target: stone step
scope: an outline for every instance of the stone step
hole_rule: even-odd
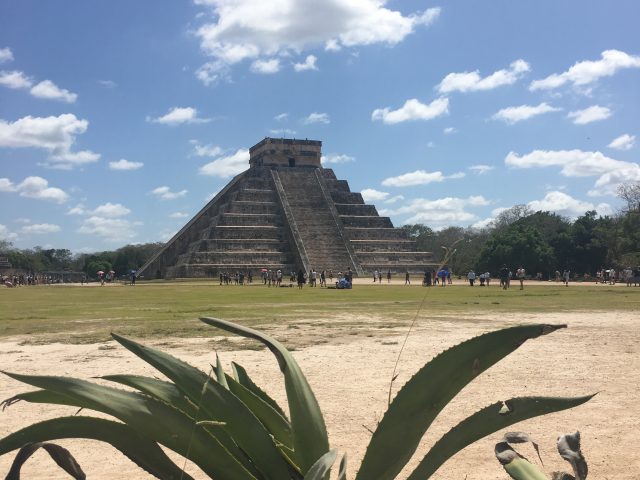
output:
[[[219,218],[217,226],[245,226],[249,227],[260,226],[282,226],[282,219],[280,215],[272,214],[255,214],[233,213],[224,213]]]
[[[373,216],[377,216],[378,213],[374,205],[360,204],[343,204],[337,203],[335,204],[338,214],[343,215]]]
[[[399,229],[393,228],[374,228],[352,227],[345,227],[345,230],[350,239],[355,240],[404,240],[408,238],[405,232]]]
[[[393,224],[388,217],[372,216],[344,215],[339,216],[345,227],[375,228],[375,229],[382,228],[393,228]]]

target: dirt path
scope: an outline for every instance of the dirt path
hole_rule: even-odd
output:
[[[593,313],[552,315],[446,317],[418,322],[408,341],[400,362],[400,374],[394,384],[394,392],[435,354],[465,339],[501,326],[527,322],[568,323],[570,328],[529,342],[474,381],[445,409],[423,441],[414,461],[399,478],[404,479],[434,441],[457,422],[487,404],[515,396],[538,395],[575,396],[599,392],[594,399],[578,408],[518,424],[514,429],[528,432],[540,444],[542,457],[548,470],[567,469],[555,450],[556,435],[580,429],[583,451],[589,463],[591,479],[637,480],[640,470],[640,404],[637,399],[640,380],[640,333],[637,314],[626,312]],[[370,437],[369,429],[373,429],[385,410],[389,382],[403,337],[398,329],[379,329],[373,333],[345,332],[341,338],[322,338],[322,329],[309,324],[294,328],[273,328],[268,332],[286,343],[288,338],[306,334],[317,335],[317,344],[294,353],[313,388],[325,415],[332,447],[348,453],[349,478],[353,478]],[[115,344],[23,346],[16,340],[0,342],[0,364],[2,369],[14,372],[73,376],[81,378],[114,373],[155,374],[140,361]],[[71,450],[91,479],[144,479],[151,478],[111,447],[93,441],[66,441],[61,443]],[[496,480],[509,478],[493,457],[493,445],[502,437],[499,433],[478,442],[451,459],[432,479]],[[233,360],[243,365],[257,382],[284,405],[283,387],[275,360],[267,350],[224,351],[221,356],[227,365]],[[18,403],[0,414],[0,437],[35,421],[64,414],[74,414],[74,409]],[[214,359],[212,341],[195,339],[173,343],[167,342],[161,347],[205,370]],[[31,479],[66,478],[46,455],[38,453],[23,469],[23,477]],[[0,397],[4,399],[29,388],[3,376],[0,380]],[[5,475],[15,454],[0,456],[0,475]],[[198,478],[205,478],[189,465],[188,472]],[[536,456],[525,448],[523,453],[530,458]]]

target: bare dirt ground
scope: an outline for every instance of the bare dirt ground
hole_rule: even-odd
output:
[[[460,420],[487,404],[517,396],[535,395],[576,396],[599,392],[595,398],[578,408],[523,422],[511,429],[528,432],[539,444],[546,471],[570,469],[555,451],[556,435],[581,430],[583,451],[593,479],[637,480],[640,476],[640,332],[637,312],[604,312],[499,316],[491,315],[420,318],[410,336],[400,361],[399,377],[394,383],[394,392],[435,354],[468,338],[502,326],[524,323],[569,323],[569,328],[531,341],[476,379],[445,409],[425,437],[413,461],[398,478],[403,480],[437,439]],[[303,322],[293,327],[271,327],[268,332],[285,343],[304,335],[314,339],[311,345],[293,352],[317,395],[326,420],[332,447],[348,453],[349,479],[354,477],[373,429],[385,410],[390,379],[407,328],[384,328],[383,320],[337,316],[330,321],[346,323],[350,328],[338,329],[341,337],[327,338],[321,323]],[[20,339],[0,342],[0,365],[3,370],[31,374],[65,375],[88,379],[93,376],[117,373],[155,374],[144,363],[114,343],[85,345],[22,345]],[[68,440],[58,442],[70,449],[91,479],[146,479],[150,477],[109,445],[91,441]],[[478,442],[449,460],[432,479],[502,480],[509,478],[494,458],[493,448],[504,432],[500,432]],[[284,405],[284,388],[274,357],[266,350],[229,350],[227,340],[221,357],[228,366],[232,359],[243,365],[258,383]],[[0,437],[38,420],[75,413],[74,409],[18,403],[0,414]],[[156,343],[161,348],[205,370],[214,362],[215,341],[194,339]],[[45,453],[37,453],[23,469],[23,479],[68,479]],[[2,375],[0,379],[0,397],[5,398],[30,389]],[[0,456],[0,475],[5,475],[15,454]],[[187,464],[187,471],[197,478],[204,478],[194,466]],[[533,460],[535,454],[524,446],[520,451]],[[372,322],[381,327],[373,329],[365,323]]]

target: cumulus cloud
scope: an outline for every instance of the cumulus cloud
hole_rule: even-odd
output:
[[[318,70],[316,65],[317,57],[313,55],[308,55],[303,63],[294,63],[294,70],[297,72],[301,72],[311,70]]]
[[[104,204],[97,207],[93,211],[89,212],[91,215],[110,218],[115,218],[128,215],[132,211],[121,204],[113,204],[108,202]]]
[[[38,235],[54,233],[58,232],[62,229],[59,225],[44,223],[42,224],[34,224],[26,226],[21,228],[21,233],[29,235],[30,234]]]
[[[596,121],[603,120],[608,118],[613,114],[609,108],[596,105],[584,109],[576,111],[569,112],[567,116],[568,118],[573,119],[573,124],[587,124]]]
[[[615,195],[615,190],[619,184],[631,181],[640,181],[640,165],[636,163],[617,160],[607,157],[598,151],[594,152],[579,150],[548,151],[542,150],[536,150],[524,155],[511,152],[505,157],[505,164],[510,167],[519,168],[552,167],[551,166],[561,167],[561,174],[567,177],[580,177],[599,176],[594,189],[589,192],[590,195]]]
[[[42,117],[24,117],[12,123],[0,119],[0,147],[19,148],[37,148],[46,150],[51,154],[45,164],[54,168],[67,169],[98,161],[101,155],[88,151],[71,152],[71,149],[78,135],[82,134],[87,130],[89,122],[83,119],[78,119],[72,114],[62,114],[58,116]]]
[[[575,86],[583,86],[597,82],[600,78],[613,75],[620,70],[630,68],[640,68],[640,56],[634,56],[618,50],[607,50],[602,52],[601,59],[593,61],[582,61],[576,63],[566,71],[560,74],[555,73],[543,79],[533,81],[528,88],[532,91],[539,90],[549,90],[554,89],[569,83]]]
[[[180,219],[189,217],[189,214],[182,212],[174,212],[169,215],[169,218],[176,219]]]
[[[207,123],[212,119],[198,117],[198,113],[197,109],[190,107],[174,107],[166,114],[160,117],[155,118],[147,117],[147,121],[173,126],[181,124]]]
[[[0,63],[10,62],[14,59],[13,54],[10,48],[6,47],[4,48],[0,48]]]
[[[23,89],[30,88],[33,83],[30,77],[29,77],[20,71],[0,71],[0,86],[4,86],[13,89]]]
[[[239,149],[233,154],[219,158],[199,168],[199,173],[203,175],[214,176],[222,178],[228,178],[242,172],[248,168],[250,155],[248,149]]]
[[[623,134],[612,141],[608,146],[610,148],[623,151],[629,150],[635,146],[636,137],[628,134]]]
[[[473,165],[467,168],[470,170],[479,175],[483,175],[490,171],[494,169],[495,167],[487,165],[480,164],[478,165]]]
[[[449,103],[448,98],[437,98],[429,104],[424,104],[416,99],[410,99],[406,101],[402,107],[396,110],[390,110],[389,108],[375,109],[372,114],[372,121],[379,120],[386,124],[394,124],[406,121],[419,120],[429,120],[448,113],[448,107]]]
[[[253,73],[264,74],[273,74],[277,73],[280,69],[280,63],[279,59],[275,58],[269,59],[259,59],[254,61],[251,65],[251,70]]]
[[[324,154],[321,158],[321,164],[334,164],[354,162],[355,158],[351,156],[343,154],[327,154],[325,157]]]
[[[441,93],[448,93],[456,91],[463,92],[468,92],[490,90],[501,86],[513,84],[521,78],[526,72],[530,71],[530,65],[525,61],[520,59],[511,63],[508,69],[501,69],[483,78],[477,70],[472,72],[452,73],[446,75],[436,88]]]
[[[15,232],[11,232],[7,226],[0,224],[0,240],[5,240],[11,242],[18,240],[18,236]]]
[[[457,132],[457,129],[453,127],[447,127],[443,129],[443,133],[448,134],[452,134]]]
[[[208,63],[205,71],[196,73],[199,78],[209,85],[218,81],[217,72],[227,70],[230,66],[248,59],[258,59],[302,52],[323,46],[328,50],[382,43],[394,46],[421,26],[429,25],[439,16],[440,8],[433,8],[407,15],[395,10],[385,8],[383,0],[336,0],[329,2],[315,2],[311,0],[279,0],[277,7],[261,0],[196,0],[197,4],[212,8],[214,21],[205,23],[196,30],[202,51],[214,59]]]
[[[68,103],[74,103],[77,99],[77,94],[73,93],[68,90],[59,87],[49,80],[44,80],[32,87],[30,91],[30,94],[38,98],[58,100]]]
[[[294,130],[285,128],[280,128],[282,129],[272,129],[268,132],[272,135],[279,136],[279,137],[292,136],[298,133]]]
[[[582,215],[586,212],[592,210],[596,210],[601,215],[609,214],[613,211],[609,204],[603,203],[596,205],[590,202],[581,201],[572,197],[569,195],[559,191],[552,191],[547,193],[542,200],[535,200],[528,203],[528,206],[535,211],[547,211],[554,212],[560,215],[575,218]]]
[[[220,155],[224,153],[224,151],[221,147],[211,144],[201,144],[196,140],[191,140],[190,142],[194,147],[194,155],[201,157],[215,157]]]
[[[121,160],[109,162],[109,169],[117,171],[127,171],[140,169],[144,166],[144,162],[135,162],[124,159],[119,159]]]
[[[188,192],[188,190],[183,190],[176,192],[172,192],[168,186],[162,186],[154,189],[150,193],[163,200],[170,200],[178,198],[185,196]]]
[[[288,113],[281,113],[273,117],[277,121],[282,121],[287,119],[288,117]]]
[[[524,105],[508,107],[500,110],[491,117],[496,120],[501,120],[509,124],[513,124],[530,118],[536,116],[551,112],[563,110],[560,108],[553,107],[544,102],[536,106],[528,105]]]
[[[67,201],[69,197],[62,189],[54,187],[49,187],[47,180],[41,177],[35,176],[29,176],[17,185],[7,178],[0,178],[0,192],[15,192],[23,197],[44,200],[53,201],[57,203],[63,203]]]
[[[389,193],[367,188],[362,190],[361,194],[365,202],[373,202],[385,200],[389,197]]]
[[[304,119],[303,122],[305,125],[317,123],[329,124],[330,122],[330,118],[328,114],[326,113],[320,113],[314,112],[310,114],[309,115],[309,116]]]
[[[466,176],[461,171],[448,176],[444,175],[441,171],[429,172],[422,170],[415,170],[417,171],[407,173],[399,176],[386,178],[381,182],[383,186],[403,187],[419,185],[425,185],[427,184],[441,182],[447,179],[458,179]]]
[[[119,243],[129,241],[137,236],[136,227],[142,224],[139,222],[132,222],[125,219],[117,218],[108,218],[97,216],[90,216],[84,220],[78,229],[78,233],[96,236],[110,242]]]
[[[477,215],[468,211],[467,209],[489,205],[489,202],[482,196],[471,196],[466,198],[449,197],[433,200],[420,198],[411,200],[399,208],[392,210],[384,210],[384,215],[395,215],[399,216],[410,215],[402,224],[409,224],[422,223],[437,229],[452,225],[467,224],[479,220]]]

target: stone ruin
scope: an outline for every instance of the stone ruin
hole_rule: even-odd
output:
[[[337,179],[332,169],[321,166],[321,141],[266,138],[250,149],[250,168],[235,177],[140,269],[138,274],[147,279],[199,278],[218,277],[220,273],[251,272],[257,277],[262,269],[282,270],[285,275],[302,269],[307,272],[329,270],[346,272],[349,268],[358,276],[369,275],[376,270],[395,273],[421,273],[435,267],[432,253],[416,251],[415,242],[402,230],[394,227],[390,219],[379,215],[374,205],[365,204],[360,193],[351,192],[347,181]]]

